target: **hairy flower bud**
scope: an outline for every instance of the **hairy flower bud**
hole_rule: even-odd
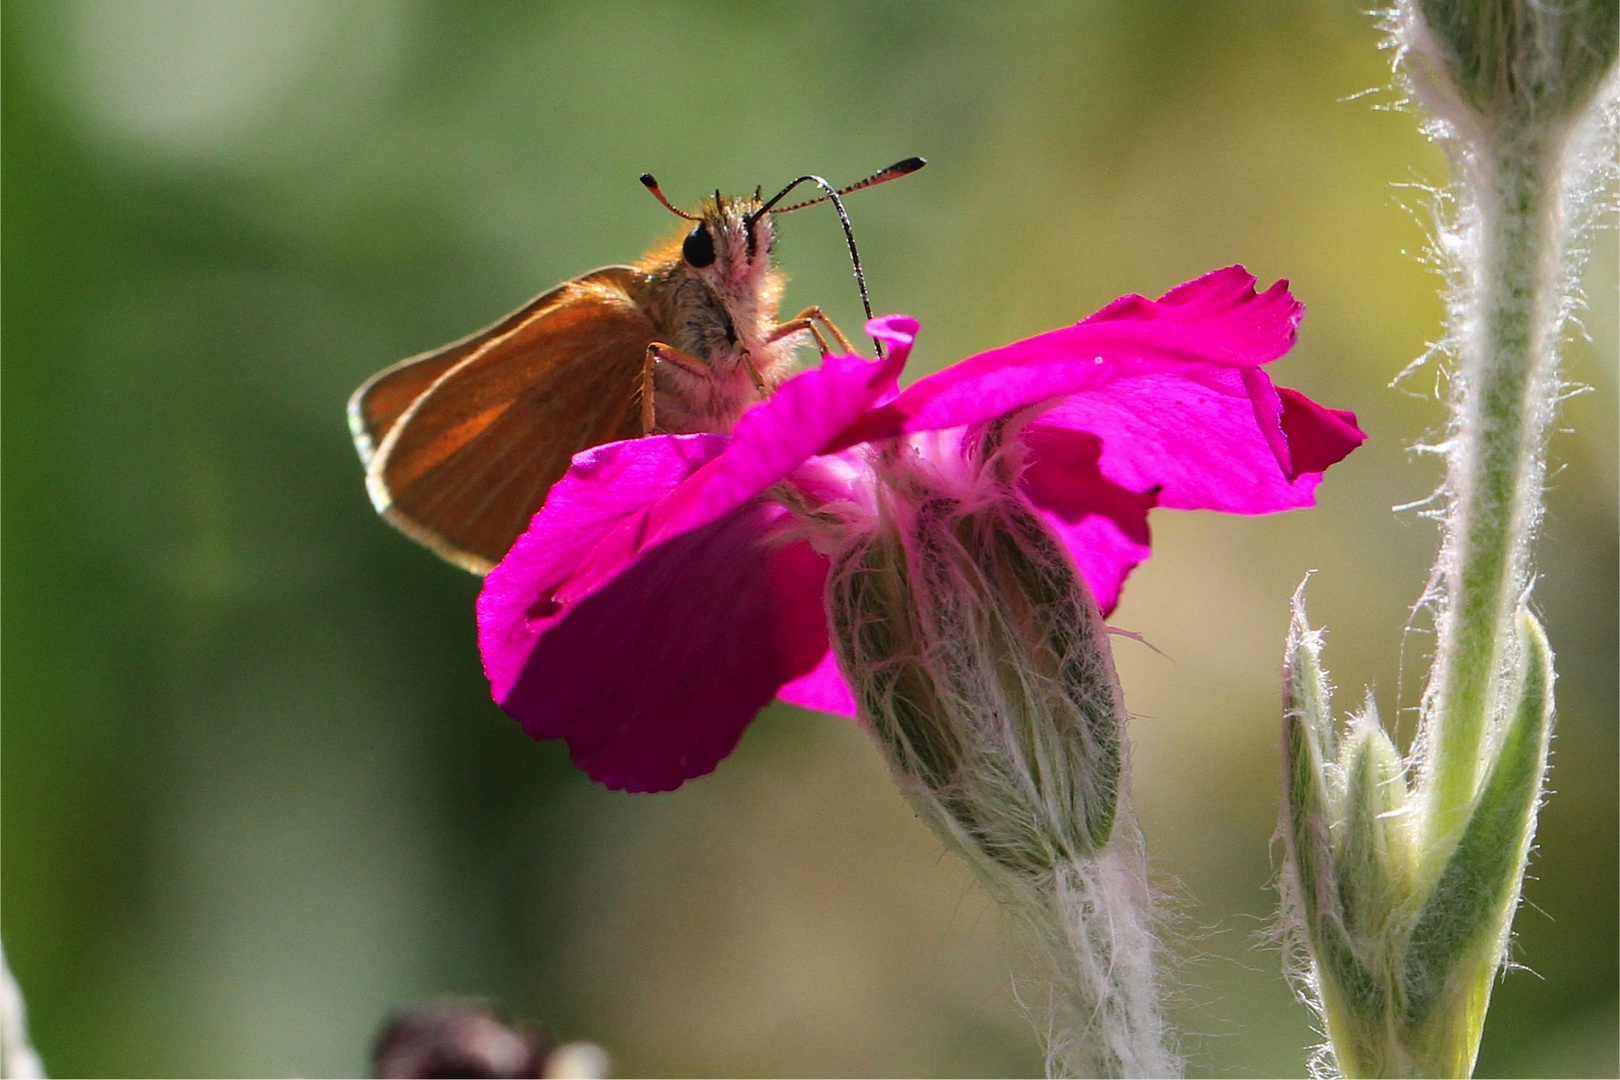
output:
[[[1557,123],[1583,111],[1614,64],[1620,36],[1620,9],[1610,0],[1405,0],[1396,13],[1400,37],[1418,93],[1436,114],[1453,123],[1501,132],[1528,124]],[[1466,122],[1458,110],[1472,114]]]
[[[1454,844],[1425,844],[1415,820],[1431,810],[1432,790],[1422,783],[1409,792],[1406,766],[1368,706],[1336,746],[1320,659],[1321,633],[1309,629],[1298,594],[1285,664],[1284,780],[1285,810],[1282,830],[1291,863],[1284,883],[1297,944],[1310,961],[1302,982],[1323,1013],[1338,1067],[1347,1076],[1467,1076],[1472,1070],[1493,978],[1500,964],[1534,832],[1552,720],[1552,662],[1545,638],[1533,617],[1521,610],[1518,617],[1520,664],[1512,711],[1502,718],[1495,754],[1474,797],[1466,825]]]

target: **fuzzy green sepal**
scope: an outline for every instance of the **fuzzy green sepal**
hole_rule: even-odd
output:
[[[1473,1067],[1494,977],[1500,965],[1534,832],[1553,717],[1551,652],[1537,620],[1522,608],[1517,617],[1520,674],[1511,712],[1500,726],[1498,744],[1460,835],[1447,851],[1422,851],[1423,834],[1414,821],[1430,791],[1408,792],[1405,766],[1369,707],[1335,748],[1320,661],[1320,635],[1308,628],[1298,597],[1285,668],[1285,821],[1294,896],[1333,1053],[1342,1072],[1349,1077],[1468,1076]],[[1437,874],[1421,873],[1425,861],[1441,865]]]

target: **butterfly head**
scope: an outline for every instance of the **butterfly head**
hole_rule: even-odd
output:
[[[705,271],[721,284],[734,286],[753,280],[768,269],[774,238],[773,224],[770,216],[758,213],[761,203],[758,195],[727,198],[716,192],[712,199],[705,199],[700,207],[694,225],[682,240],[682,259],[688,266]]]
[[[745,287],[768,271],[774,238],[773,224],[769,215],[761,212],[762,203],[759,193],[728,198],[716,191],[713,197],[704,200],[694,215],[681,211],[667,201],[651,176],[644,174],[640,179],[663,205],[692,224],[679,243],[681,263],[724,288]]]
[[[772,216],[831,201],[841,220],[868,318],[871,310],[849,220],[840,196],[917,171],[927,163],[920,156],[903,160],[854,184],[838,189],[817,175],[800,176],[767,200],[758,188],[753,195],[726,199],[717,190],[712,200],[705,200],[696,215],[680,210],[669,202],[650,173],[641,174],[640,180],[663,206],[693,224],[680,243],[681,265],[702,275],[714,288],[737,299],[756,296],[760,286],[775,281],[770,302],[773,307],[780,290],[780,277],[770,274],[770,257],[774,236]],[[815,184],[823,193],[807,200],[785,205],[786,196],[804,184]]]

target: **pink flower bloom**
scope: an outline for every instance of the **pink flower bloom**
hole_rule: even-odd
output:
[[[1016,430],[1022,445],[1021,490],[1064,540],[1102,609],[1111,611],[1127,573],[1150,555],[1147,512],[1156,506],[1256,514],[1311,506],[1322,472],[1364,440],[1350,412],[1326,409],[1293,390],[1275,388],[1260,366],[1289,351],[1302,310],[1282,281],[1258,295],[1246,270],[1233,266],[1179,287],[1154,302],[1130,295],[1078,324],[967,359],[896,393],[918,324],[900,315],[874,321],[868,329],[890,346],[885,360],[831,355],[745,415],[732,435],[653,436],[583,451],[508,555],[489,575],[478,605],[480,647],[495,700],[535,738],[566,738],[576,764],[610,788],[663,791],[710,771],[734,748],[748,722],[771,698],[853,715],[853,701],[830,655],[822,596],[833,549],[871,524],[883,452],[912,453],[948,465],[983,425],[1024,411],[1037,416]]]

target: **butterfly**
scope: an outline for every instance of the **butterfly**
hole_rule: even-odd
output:
[[[849,187],[836,189],[817,176],[800,177],[773,197],[713,195],[690,214],[673,207],[649,173],[639,179],[662,204],[691,224],[632,264],[607,266],[562,283],[482,331],[388,367],[362,384],[349,399],[348,417],[373,505],[386,520],[448,561],[483,575],[506,554],[579,451],[605,443],[657,433],[729,432],[744,411],[770,395],[791,372],[798,349],[812,339],[825,355],[833,345],[852,353],[850,342],[816,306],[779,321],[778,310],[785,280],[770,258],[775,236],[772,216],[831,200],[839,210],[865,303],[865,284],[840,196],[915,171],[926,162],[910,157]],[[791,206],[778,205],[788,193],[807,181],[822,187],[826,194]]]

